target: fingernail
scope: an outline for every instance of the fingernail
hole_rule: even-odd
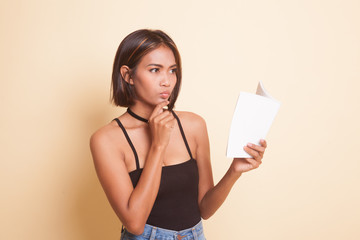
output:
[[[247,146],[252,147],[253,145],[254,144],[248,143]]]

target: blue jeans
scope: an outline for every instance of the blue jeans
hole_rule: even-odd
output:
[[[179,231],[176,231],[165,229],[160,228],[146,224],[142,235],[135,235],[129,232],[125,229],[123,231],[121,235],[121,240],[206,240],[203,231],[202,221],[198,222],[194,227]]]

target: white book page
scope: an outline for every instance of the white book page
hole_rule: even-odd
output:
[[[265,139],[265,138],[280,107],[280,102],[272,98],[265,90],[261,82],[258,83],[257,94],[253,94],[244,92],[240,92],[231,125],[227,149],[227,157],[231,158],[235,157],[242,158],[251,158],[251,156],[244,151],[243,147],[249,143],[260,144],[260,139]]]

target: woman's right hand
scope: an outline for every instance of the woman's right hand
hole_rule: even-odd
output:
[[[149,123],[151,134],[152,140],[152,144],[158,147],[166,148],[169,142],[171,134],[176,122],[175,123],[176,120],[171,112],[167,110],[165,110],[162,108],[169,104],[169,101],[165,101],[160,103],[154,108],[154,109],[149,119]]]

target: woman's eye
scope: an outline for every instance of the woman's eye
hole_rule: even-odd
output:
[[[153,68],[149,70],[151,71],[150,72],[154,73],[159,71],[159,69],[157,68]]]
[[[170,73],[176,73],[177,69],[172,69],[171,68]]]

